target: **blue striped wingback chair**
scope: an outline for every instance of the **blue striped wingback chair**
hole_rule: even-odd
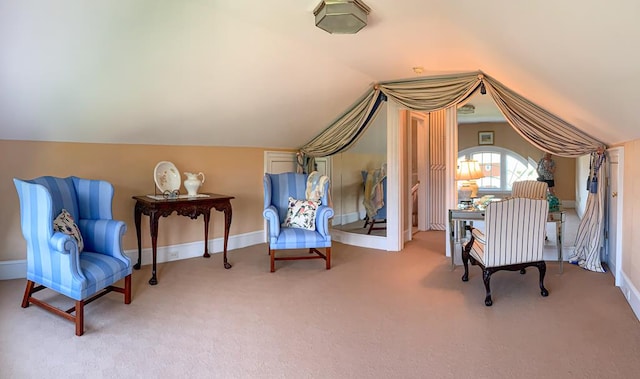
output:
[[[544,279],[546,271],[546,265],[543,259],[543,254],[545,239],[545,230],[548,214],[548,208],[547,201],[542,199],[520,198],[512,198],[506,200],[490,203],[485,210],[485,232],[472,228],[471,239],[463,249],[462,256],[464,268],[463,281],[468,281],[468,261],[482,268],[484,285],[486,290],[485,305],[492,306],[492,300],[490,286],[490,278],[493,273],[500,270],[520,271],[521,275],[525,273],[525,267],[536,266],[539,271],[539,284],[542,296],[548,296],[548,292],[544,285]]]
[[[275,261],[280,260],[315,259],[325,259],[327,271],[331,266],[331,236],[329,230],[329,219],[334,215],[334,211],[329,205],[329,181],[325,183],[322,192],[321,202],[316,211],[315,218],[315,230],[283,226],[289,208],[289,197],[296,199],[305,199],[308,174],[289,173],[278,174],[265,174],[263,179],[264,189],[264,206],[263,217],[267,220],[268,232],[268,241],[271,268],[271,272],[275,272]],[[283,249],[309,249],[309,254],[301,256],[291,256],[291,255],[276,257],[276,250]],[[319,251],[319,247],[325,249],[325,254]]]
[[[112,213],[113,186],[109,182],[72,177],[62,178],[46,176],[30,180],[13,179],[20,200],[21,226],[27,249],[27,284],[22,303],[24,309],[32,303],[74,322],[76,335],[84,334],[84,305],[112,291],[124,293],[124,303],[129,304],[131,300],[131,280],[132,266],[129,258],[123,254],[121,239],[127,228],[124,222],[113,220]],[[73,236],[54,230],[53,222],[63,209],[67,210],[77,225],[85,248],[79,252],[79,244]],[[34,293],[44,288],[48,288],[75,300],[75,306],[65,311],[34,297]],[[113,285],[124,278],[124,287],[117,287]]]

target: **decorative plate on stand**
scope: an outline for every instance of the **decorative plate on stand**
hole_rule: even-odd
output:
[[[160,161],[156,166],[154,170],[154,177],[155,183],[157,187],[161,193],[172,193],[179,190],[181,183],[181,177],[179,172],[175,165],[171,162],[167,161]]]

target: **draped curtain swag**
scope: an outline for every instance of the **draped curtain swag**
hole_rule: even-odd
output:
[[[606,175],[604,174],[605,166],[602,164],[606,158],[605,152],[602,150],[591,154],[591,162],[592,170],[590,173],[588,184],[595,178],[595,186],[587,186],[588,195],[586,203],[585,212],[577,231],[574,254],[569,259],[570,263],[576,264],[585,269],[597,272],[606,272],[601,263],[600,253],[604,240],[604,212],[605,196],[604,179]]]
[[[373,85],[370,90],[315,138],[300,148],[299,157],[299,170],[314,171],[314,157],[322,157],[336,154],[349,148],[361,137],[377,114],[380,104],[388,98],[411,110],[429,112],[440,110],[463,102],[478,89],[490,95],[509,124],[526,140],[541,150],[558,156],[574,158],[597,151],[602,151],[606,148],[605,144],[528,100],[481,71],[385,82]],[[589,194],[585,218],[592,221],[580,225],[576,242],[576,256],[572,258],[584,268],[600,272],[599,255],[600,236],[593,244],[588,244],[589,238],[602,235],[603,226],[603,207],[602,190],[597,194]]]
[[[320,157],[333,155],[349,148],[358,140],[378,112],[380,103],[388,98],[392,99],[408,109],[426,112],[437,111],[462,102],[481,87],[490,95],[510,125],[524,138],[539,149],[558,156],[569,157],[576,157],[593,152],[604,144],[516,93],[496,80],[480,71],[385,82],[375,85],[343,114],[315,138],[300,148],[301,154],[306,157]]]

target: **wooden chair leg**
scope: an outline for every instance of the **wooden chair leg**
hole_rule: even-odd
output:
[[[549,292],[548,291],[544,286],[544,279],[546,272],[546,264],[544,261],[540,262],[539,262],[535,265],[538,267],[539,273],[539,284],[541,292],[541,295],[544,297],[548,296]]]
[[[27,308],[29,305],[29,299],[31,296],[34,286],[35,283],[33,281],[27,280],[27,283],[25,291],[23,298],[22,305],[21,303],[22,308]]]
[[[126,304],[130,304],[131,302],[131,274],[130,274],[125,277],[124,300],[125,305]]]
[[[483,271],[483,279],[486,291],[485,304],[487,306],[491,306],[492,304],[491,292],[490,285],[490,277],[492,273],[489,270],[485,269]]]
[[[80,336],[83,335],[84,331],[84,301],[80,300],[75,302],[75,319],[76,333],[75,331],[76,336]]]
[[[326,254],[326,268],[328,271],[331,267],[331,247],[327,247],[325,250]]]
[[[269,247],[270,257],[270,272],[275,272],[275,250],[270,248]]]
[[[461,276],[462,281],[467,282],[469,277],[468,264],[468,262],[470,258],[470,250],[473,244],[473,238],[467,245],[463,246],[462,247],[462,260],[464,268],[464,272],[462,278]],[[455,253],[452,250],[451,254]]]

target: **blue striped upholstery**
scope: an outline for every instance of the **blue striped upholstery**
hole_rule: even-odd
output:
[[[326,183],[320,205],[316,212],[316,230],[308,230],[281,226],[287,214],[289,195],[295,199],[305,199],[305,193],[308,175],[293,173],[271,174],[266,173],[263,178],[264,190],[264,208],[263,216],[268,221],[269,241],[270,249],[322,248],[331,246],[331,237],[329,233],[329,220],[335,212],[329,206],[328,196],[329,182]]]
[[[513,198],[503,201],[490,203],[485,212],[485,234],[476,229],[473,230],[474,242],[469,253],[486,268],[530,262],[542,261],[545,238],[545,228],[548,216],[548,207],[546,199]]]
[[[31,180],[13,179],[20,200],[21,218],[21,229],[27,245],[27,279],[47,287],[76,300],[85,299],[131,274],[132,268],[129,258],[123,254],[121,240],[126,230],[125,222],[112,219],[112,200],[114,191],[112,185],[104,181],[83,179],[75,177],[60,178],[45,176]],[[79,254],[76,242],[73,238],[63,233],[53,231],[53,220],[63,209],[67,209],[78,225],[84,240],[84,251]]]
[[[326,261],[326,270],[331,268],[331,236],[329,232],[329,219],[334,215],[334,211],[329,205],[329,181],[324,182],[320,206],[316,209],[315,230],[288,227],[282,226],[287,214],[289,202],[289,197],[300,200],[306,199],[307,174],[289,173],[277,174],[265,174],[263,179],[264,189],[264,206],[263,217],[267,220],[269,253],[271,262],[271,272],[275,272],[275,260],[286,260],[320,258]],[[275,251],[283,249],[309,249],[309,253],[315,253],[315,255],[276,257]],[[319,252],[319,248],[325,248],[325,254]]]
[[[548,186],[546,182],[542,182],[533,180],[529,180],[525,181],[517,181],[513,183],[512,188],[512,197],[520,197],[538,199],[547,199]]]

